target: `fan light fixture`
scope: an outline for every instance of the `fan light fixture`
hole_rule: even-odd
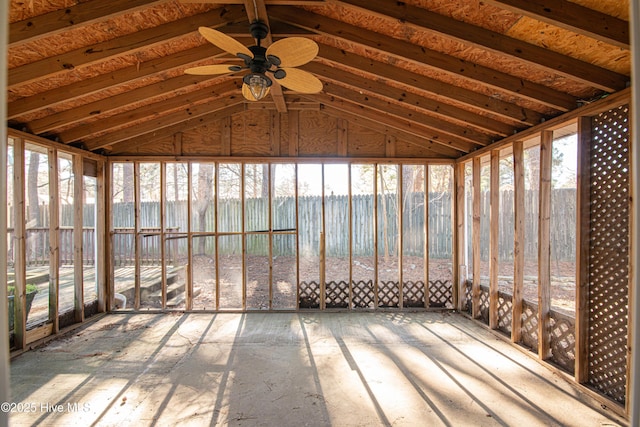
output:
[[[300,93],[319,93],[323,87],[322,82],[316,77],[310,73],[296,68],[307,63],[315,58],[318,52],[318,46],[313,40],[299,37],[292,37],[278,40],[266,48],[261,45],[261,41],[268,35],[269,29],[265,23],[259,20],[253,22],[250,26],[250,33],[256,41],[256,45],[247,47],[222,32],[206,27],[201,27],[197,30],[206,40],[239,58],[243,61],[244,65],[221,64],[200,66],[185,70],[185,74],[198,75],[210,75],[231,73],[249,69],[249,73],[243,77],[242,94],[248,101],[258,101],[267,96],[275,79],[281,86]]]
[[[272,85],[272,80],[265,75],[261,73],[253,73],[246,75],[243,79],[243,83],[248,85],[249,89],[255,100],[260,100],[265,97],[268,92],[269,87]]]

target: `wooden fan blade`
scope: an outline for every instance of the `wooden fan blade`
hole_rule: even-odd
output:
[[[208,65],[196,67],[189,68],[184,71],[185,74],[196,75],[208,75],[223,74],[233,72],[229,67],[231,67],[234,65],[226,64],[219,64],[215,65]]]
[[[243,83],[242,88],[242,94],[244,98],[250,101],[258,101],[253,95],[248,85]],[[265,98],[268,95],[270,91],[270,87],[268,87],[265,94]]]
[[[280,67],[296,67],[307,63],[314,59],[317,55],[319,50],[318,45],[312,40],[300,37],[292,37],[276,41],[268,47],[266,53],[267,57],[271,55],[278,57],[281,62]]]
[[[283,86],[297,92],[309,94],[320,92],[323,88],[322,82],[312,74],[306,71],[294,68],[283,68],[286,73],[286,77],[276,80]]]
[[[241,53],[253,58],[252,52],[245,46],[231,37],[219,31],[206,27],[199,27],[198,30],[203,37],[211,43],[228,52],[236,56]]]

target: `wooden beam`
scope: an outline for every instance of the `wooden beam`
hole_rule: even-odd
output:
[[[51,57],[13,68],[8,73],[8,86],[28,83],[53,76],[77,68],[124,55],[129,55],[167,42],[193,32],[200,26],[216,27],[232,22],[243,20],[245,15],[242,6],[230,6],[223,9],[217,9],[185,18],[109,40],[95,45],[90,49],[83,47]]]
[[[9,49],[27,42],[32,42],[42,37],[47,37],[58,34],[64,31],[98,22],[103,22],[125,14],[129,14],[160,4],[168,2],[168,0],[114,0],[107,2],[99,0],[93,0],[77,4],[23,20],[11,23],[9,30]]]
[[[563,126],[569,121],[582,116],[592,116],[620,106],[630,102],[631,87],[609,95],[591,103],[559,116],[550,119],[538,125],[523,130],[515,134],[505,138],[492,145],[480,148],[474,153],[460,157],[457,161],[461,162],[466,161],[476,156],[483,155],[494,149],[507,146],[518,140],[525,140],[537,137],[541,131]]]
[[[153,119],[136,125],[127,127],[107,134],[103,136],[94,138],[89,141],[85,144],[87,149],[91,151],[118,143],[123,141],[141,137],[146,134],[154,134],[159,130],[179,123],[188,120],[190,121],[201,116],[205,116],[212,112],[224,110],[225,108],[240,105],[244,102],[239,99],[231,99],[216,103],[212,105],[207,104],[194,106],[194,107],[159,117]]]
[[[538,357],[543,360],[550,356],[550,307],[551,303],[550,290],[550,230],[551,196],[552,154],[553,131],[546,130],[541,132],[540,154],[539,212],[538,240]]]
[[[629,81],[629,77],[583,61],[578,60],[566,55],[495,32],[402,2],[390,2],[383,0],[343,0],[339,3],[365,9],[368,14],[372,13],[396,20],[400,20],[405,24],[421,30],[426,30],[462,43],[527,62],[536,67],[542,67],[549,71],[597,88],[604,91],[612,92],[624,89]]]
[[[390,64],[384,63],[321,43],[318,57],[338,66],[351,68],[372,75],[372,80],[382,78],[405,85],[412,88],[467,105],[474,109],[488,112],[511,122],[515,125],[535,125],[542,121],[543,115],[535,111],[476,92],[421,75]]]
[[[479,317],[480,313],[480,271],[481,273],[480,251],[481,195],[481,189],[480,185],[481,175],[481,157],[473,158],[472,179],[473,202],[472,210],[473,208],[472,237],[473,270],[472,285],[472,316],[474,319]]]
[[[265,4],[272,5],[280,5],[303,6],[321,6],[327,4],[327,0],[263,0]],[[177,0],[181,3],[215,4],[245,4],[247,0]]]
[[[573,110],[576,105],[576,98],[572,96],[538,84],[485,67],[462,60],[407,42],[399,40],[314,13],[303,10],[279,6],[270,6],[269,12],[272,19],[277,19],[290,24],[316,33],[333,37],[355,45],[361,46],[415,63],[419,65],[445,72],[456,76],[478,81],[484,85],[504,91],[512,95],[530,100],[563,111]]]
[[[579,383],[586,383],[589,379],[589,318],[590,314],[589,305],[589,264],[590,216],[591,212],[590,199],[591,154],[592,122],[591,117],[582,117],[578,119],[577,178],[577,199],[576,204],[578,211],[576,229],[576,294],[575,369],[575,380]]]
[[[523,287],[524,281],[525,219],[525,184],[524,145],[522,141],[514,141],[513,146],[514,184],[514,275],[512,301],[512,310],[511,341],[518,344],[522,338]]]
[[[203,79],[196,76],[183,75],[164,81],[142,87],[74,108],[49,115],[29,123],[30,131],[36,134],[41,134],[54,131],[59,128],[69,126],[92,117],[98,117],[114,110],[137,104],[142,98],[150,102],[155,99],[159,100],[164,110],[175,109],[205,99],[222,95],[234,90],[239,91],[240,86],[238,80],[230,80],[200,91],[194,92],[169,99],[164,99],[166,95],[190,86],[198,85]],[[117,122],[117,118],[107,118],[96,124],[84,124],[80,129],[65,131],[66,138],[65,142],[75,141],[92,132],[87,130],[95,127],[98,131],[112,127],[109,122]],[[141,108],[140,111],[148,111],[154,108],[158,109],[158,105],[151,104]],[[136,118],[135,116],[126,121],[126,116],[132,113],[126,112],[115,117],[125,117],[125,123]]]
[[[525,15],[537,20],[601,41],[626,50],[630,50],[629,31],[629,22],[567,0],[486,0],[485,4],[490,4],[516,13]]]
[[[227,54],[209,43],[191,49],[175,53],[169,56],[147,61],[105,74],[79,81],[30,96],[18,99],[8,104],[8,118],[13,119],[25,114],[31,113],[66,102],[71,101],[128,83],[132,83],[150,77],[160,75],[164,72],[198,63],[210,58]],[[201,76],[198,81],[204,81]]]
[[[481,140],[495,139],[513,134],[516,128],[503,122],[484,116],[480,116],[476,113],[435,100],[418,95],[408,91],[381,83],[373,79],[365,79],[359,76],[322,64],[315,62],[302,66],[306,70],[340,85],[344,85],[355,89],[356,93],[369,92],[385,99],[394,104],[413,107],[419,115],[422,110],[433,121],[435,117],[458,124],[464,127],[461,131],[466,131],[470,138]],[[411,111],[405,108],[405,115],[410,117]],[[481,135],[480,137],[473,137],[474,129],[476,134]],[[456,134],[466,135],[457,131]],[[328,87],[325,83],[325,92]]]
[[[271,27],[264,0],[243,0],[249,22],[251,23],[258,20],[266,24],[269,28]],[[270,95],[276,107],[278,112],[285,113],[287,109],[283,93],[282,88],[278,82],[274,81],[270,91]],[[268,47],[273,43],[272,33],[270,30],[261,42],[261,46]]]
[[[169,126],[157,130],[153,130],[140,135],[137,135],[114,144],[102,147],[111,152],[110,154],[125,151],[133,146],[140,146],[154,143],[163,140],[171,139],[174,134],[196,128],[211,122],[221,120],[243,111],[245,109],[241,101],[238,104],[184,121],[178,122]]]
[[[497,329],[499,324],[499,316],[498,312],[499,302],[498,288],[499,248],[500,210],[499,212],[500,189],[500,150],[494,150],[491,152],[490,169],[490,223],[489,274],[489,325],[491,329]]]

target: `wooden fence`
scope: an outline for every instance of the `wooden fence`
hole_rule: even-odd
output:
[[[301,251],[310,256],[318,256],[322,226],[322,198],[318,196],[298,197],[298,223],[296,229],[296,203],[293,197],[276,198],[272,200],[272,230],[288,234],[297,232]],[[554,259],[570,261],[575,260],[575,190],[561,189],[553,191],[552,214],[552,255]],[[450,259],[453,249],[451,196],[446,193],[430,193],[429,198],[429,257]],[[345,195],[324,197],[326,256],[345,257],[349,255],[349,198]],[[374,195],[356,195],[351,198],[352,252],[354,256],[373,256],[375,222],[373,217]],[[242,233],[242,202],[237,199],[219,199],[218,203],[217,228],[215,210],[209,207],[201,215],[194,211],[192,221],[192,233],[205,232]],[[422,256],[424,251],[424,194],[414,193],[403,201],[403,254]],[[398,255],[398,202],[395,194],[377,195],[378,212],[377,227],[378,252]],[[134,203],[117,203],[112,206],[112,224],[117,233],[114,237],[114,257],[127,265],[133,261]],[[147,258],[159,260],[161,240],[156,236],[161,228],[160,204],[156,202],[142,202],[140,213],[140,223],[145,232],[141,243]],[[171,245],[175,253],[186,253],[188,224],[186,201],[170,201],[165,203],[165,230],[185,236],[169,235],[177,241]],[[513,260],[513,192],[503,191],[500,198],[500,260]],[[45,225],[27,228],[27,264],[32,265],[48,264],[48,250],[49,228]],[[245,199],[245,233],[269,231],[269,208],[267,199]],[[61,206],[60,252],[62,264],[73,262],[72,206]],[[94,205],[87,205],[84,212],[85,224],[83,231],[84,264],[93,264],[95,239],[93,225]],[[295,238],[274,238],[274,252],[283,255],[296,255]],[[268,250],[262,238],[247,239],[247,250],[254,255],[266,255]],[[219,250],[221,254],[241,252],[241,238],[229,238]],[[532,218],[537,217],[538,204],[535,193],[526,193],[526,213]],[[534,258],[538,255],[535,239],[525,240],[525,256]],[[481,246],[488,247],[489,221],[482,221]],[[525,221],[526,236],[537,236],[537,220]],[[13,230],[9,229],[9,264],[13,265]],[[483,194],[482,209],[488,219],[489,205],[489,194]],[[48,207],[42,204],[38,210],[44,224]],[[213,253],[213,239],[208,239],[204,249],[208,253]]]

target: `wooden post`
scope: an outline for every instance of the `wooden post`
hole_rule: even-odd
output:
[[[577,201],[576,205],[578,210],[576,229],[576,252],[577,256],[576,263],[576,319],[575,326],[576,330],[575,355],[575,380],[579,383],[587,382],[589,375],[589,348],[589,248],[590,226],[590,176],[591,154],[590,156],[592,122],[590,117],[582,117],[578,119],[577,176]]]
[[[397,179],[396,203],[397,209],[397,222],[398,232],[397,243],[398,269],[398,306],[401,310],[403,307],[403,293],[404,289],[403,284],[403,212],[404,207],[403,202],[404,193],[403,178],[404,166],[400,164],[396,167],[398,168]]]
[[[550,228],[551,194],[552,150],[553,132],[544,129],[541,133],[540,156],[540,177],[538,247],[538,357],[543,360],[549,357],[550,353],[550,264]]]
[[[25,170],[24,141],[21,137],[14,139],[13,195],[14,197],[14,270],[15,276],[14,283],[15,287],[14,306],[14,342],[17,349],[26,349],[26,297],[25,293],[26,279],[26,233],[24,184]]]
[[[379,305],[378,288],[379,290],[378,279],[378,197],[377,195],[379,166],[376,162],[374,165],[373,180],[373,205],[374,231],[373,236],[374,258],[374,305],[374,309],[377,309]]]
[[[187,295],[185,303],[185,309],[190,312],[193,308],[193,276],[192,271],[194,263],[193,262],[193,240],[191,232],[192,230],[192,206],[191,202],[192,188],[192,165],[190,161],[187,165],[187,229],[187,263],[185,266],[185,271],[186,289]],[[176,250],[176,258],[177,256],[177,248]]]
[[[215,181],[214,185],[215,187],[213,204],[215,208],[214,210],[215,252],[215,300],[215,310],[220,310],[220,272],[219,255],[218,212],[219,208],[218,204],[219,184],[219,163],[215,162]]]
[[[82,156],[75,154],[72,159],[74,182],[74,221],[73,225],[74,241],[74,320],[79,323],[84,321],[84,306],[83,261],[83,181],[83,160]]]
[[[489,313],[489,324],[491,329],[497,329],[499,324],[498,311],[499,300],[498,293],[498,281],[499,253],[498,249],[499,233],[499,219],[500,221],[499,203],[500,189],[499,191],[500,177],[499,163],[500,161],[500,150],[491,150],[491,162],[490,166],[491,170],[490,183],[490,264],[490,272]]]
[[[107,222],[106,224],[107,212],[107,203],[106,190],[108,182],[105,174],[106,166],[104,161],[97,161],[96,186],[96,248],[97,246],[95,259],[96,267],[96,277],[98,308],[98,312],[105,312],[107,308],[107,298],[111,293],[107,291],[107,267],[108,265],[107,260],[111,251],[109,242],[106,236]]]
[[[465,163],[458,163],[455,167],[455,218],[456,224],[454,237],[456,244],[456,250],[454,253],[454,266],[458,266],[453,270],[454,278],[454,283],[458,284],[453,288],[458,290],[454,294],[454,306],[458,311],[462,311],[465,292],[465,285],[466,275],[463,275],[461,270],[467,267],[466,252],[467,245],[465,229]]]
[[[321,166],[321,225],[319,249],[320,277],[320,309],[323,310],[326,308],[326,285],[325,283],[326,277],[325,262],[326,264],[325,249],[325,234],[326,226],[325,222],[326,220],[325,215],[326,211],[325,206],[325,166],[323,163]]]
[[[295,202],[295,225],[296,231],[295,235],[296,241],[295,240],[296,252],[296,310],[299,310],[300,294],[300,252],[299,229],[299,211],[298,188],[298,164],[294,162],[295,190],[294,188]]]
[[[320,272],[319,271],[320,277],[320,309],[323,310],[326,308],[326,301],[325,294],[326,290],[325,281],[325,264],[326,260],[325,255],[325,235],[323,231],[321,231],[320,236],[319,250],[320,252],[319,256]]]
[[[273,253],[273,223],[274,225],[273,216],[273,195],[275,187],[275,183],[273,181],[273,164],[267,164],[268,172],[267,174],[268,178],[268,204],[267,202],[268,210],[267,214],[268,222],[268,247],[269,265],[268,282],[269,304],[269,310],[273,310],[273,262],[274,258]]]
[[[423,201],[424,207],[424,227],[423,231],[424,241],[423,249],[424,253],[424,278],[425,284],[424,288],[425,300],[424,304],[425,308],[428,308],[430,304],[430,294],[429,253],[429,206],[430,176],[430,165],[423,165],[424,175],[423,191],[424,197]],[[456,301],[456,286],[452,285],[453,300]],[[453,283],[456,284],[455,277]],[[455,261],[454,259],[453,265],[455,265]]]
[[[632,45],[636,47],[631,50],[631,62],[632,78],[635,83],[631,87],[631,94],[632,102],[629,120],[632,131],[629,143],[630,155],[630,180],[631,196],[629,200],[630,206],[630,233],[629,237],[630,247],[630,267],[635,265],[635,268],[629,268],[629,296],[628,319],[627,372],[626,370],[627,383],[625,400],[627,413],[630,420],[630,425],[640,426],[640,383],[637,379],[640,375],[640,322],[640,289],[638,273],[638,266],[640,266],[640,251],[638,247],[638,242],[640,219],[640,210],[637,205],[640,198],[640,153],[638,149],[640,122],[640,88],[637,83],[640,79],[640,55],[637,48],[640,44],[640,3],[636,1],[630,1],[630,37]]]
[[[245,205],[246,207],[245,198],[245,165],[241,163],[239,166],[240,168],[240,189],[241,209],[240,228],[242,233],[240,234],[241,238],[242,266],[242,309],[246,311],[246,305],[247,295],[246,288],[247,276],[245,267],[247,258],[246,253],[247,250],[245,230]]]
[[[49,226],[50,230],[49,235],[49,300],[49,319],[52,323],[52,331],[54,334],[59,332],[59,321],[58,314],[59,300],[58,296],[59,292],[60,241],[60,224],[59,205],[60,201],[58,167],[58,153],[56,149],[49,148],[48,152],[49,172],[48,170],[49,190]]]
[[[348,237],[349,259],[349,270],[348,275],[349,287],[349,303],[348,305],[349,309],[353,309],[353,244],[352,240],[353,232],[353,212],[352,189],[352,170],[353,166],[351,163],[348,167],[348,227],[349,233]]]
[[[472,317],[477,318],[480,313],[480,209],[481,201],[480,180],[481,158],[476,156],[473,160],[472,182],[473,188],[473,212],[472,235],[473,272],[472,285]]]
[[[0,259],[4,260],[8,258],[6,241],[8,220],[6,207],[10,196],[8,192],[7,161],[7,153],[8,143],[6,118],[0,126],[0,206],[4,206],[0,213],[0,234],[5,236],[5,243],[0,246]],[[3,315],[0,319],[0,402],[10,402],[10,367],[8,321],[7,315]],[[3,58],[7,57],[8,40],[9,14],[5,12],[0,20],[0,54]],[[6,91],[8,70],[4,66],[0,72],[0,87],[6,100]],[[3,284],[0,288],[0,307],[7,307],[7,288]],[[9,425],[9,413],[5,411],[0,411],[0,425]],[[6,261],[4,261],[5,266],[0,271],[0,283],[7,284],[7,276]],[[7,118],[7,104],[5,100],[0,107],[0,117]],[[6,309],[0,311],[6,312]]]
[[[166,309],[167,305],[167,272],[166,265],[167,261],[166,246],[166,217],[165,213],[167,193],[166,182],[166,173],[167,163],[163,161],[160,165],[160,220],[160,234],[159,238],[160,242],[161,270],[161,305],[162,309]],[[177,254],[174,253],[172,258],[177,259]]]
[[[512,304],[512,314],[511,337],[512,342],[517,343],[521,341],[522,329],[523,294],[524,274],[525,217],[525,196],[524,173],[524,150],[522,141],[516,141],[513,145],[514,179],[514,273]]]
[[[134,258],[135,262],[134,279],[134,310],[140,310],[140,276],[141,272],[140,259],[141,246],[140,223],[140,182],[139,163],[134,161],[134,201],[135,205],[134,212],[134,239],[135,249]]]

